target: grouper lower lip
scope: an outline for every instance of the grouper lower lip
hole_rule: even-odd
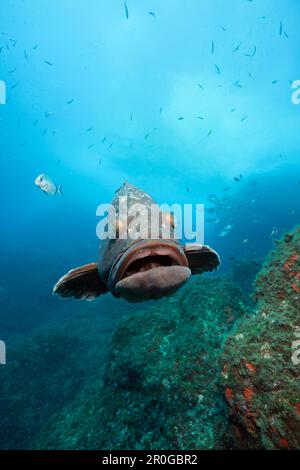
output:
[[[181,247],[172,241],[159,239],[160,240],[143,240],[136,243],[127,250],[122,255],[114,264],[111,269],[108,283],[110,291],[117,297],[121,296],[129,300],[134,301],[137,297],[136,301],[159,298],[167,293],[177,289],[181,285],[188,279],[191,273],[188,267],[188,261]]]
[[[143,272],[136,273],[124,278],[115,285],[115,296],[120,297],[132,302],[138,302],[148,300],[155,300],[174,292],[188,280],[191,274],[191,270],[187,267],[173,265],[175,266],[162,266],[153,268]]]

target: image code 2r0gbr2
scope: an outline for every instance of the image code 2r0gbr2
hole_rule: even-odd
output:
[[[177,454],[179,455],[173,454],[167,455],[163,454],[159,455],[158,454],[154,454],[152,455],[147,455],[146,465],[147,464],[157,464],[161,465],[170,464],[179,464],[177,465],[193,464],[197,465],[197,455]]]

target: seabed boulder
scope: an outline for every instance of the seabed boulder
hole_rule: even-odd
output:
[[[155,303],[151,307],[123,318],[113,338],[111,352],[102,387],[95,387],[93,392],[80,398],[61,413],[45,431],[38,444],[39,448],[153,449],[210,449],[218,447],[227,423],[226,403],[218,383],[221,370],[219,360],[223,339],[236,319],[247,313],[249,307],[239,288],[226,278],[206,279],[198,276],[174,296]]]

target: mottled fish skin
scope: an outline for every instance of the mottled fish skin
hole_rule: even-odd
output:
[[[98,261],[100,275],[104,282],[108,282],[111,267],[122,254],[142,239],[141,238],[134,240],[129,237],[125,239],[106,239],[101,241],[99,253],[99,263]],[[115,209],[118,218],[119,200],[127,198],[127,204],[128,210],[135,204],[142,204],[146,209],[150,216],[151,206],[156,203],[151,196],[139,188],[125,181],[123,185],[115,192],[115,196],[111,204]],[[174,229],[171,224],[170,229],[170,238],[175,244],[179,246],[179,243],[174,238]],[[148,239],[151,240],[151,227],[149,222],[148,233]],[[160,233],[160,238],[162,238],[162,226],[159,227]]]
[[[139,302],[149,300],[155,300],[171,294],[181,287],[189,278],[193,274],[200,274],[217,268],[220,263],[219,255],[207,245],[189,244],[182,246],[175,237],[174,221],[172,214],[163,213],[149,194],[126,182],[116,191],[112,204],[117,216],[107,220],[110,230],[115,225],[117,229],[115,234],[111,234],[100,242],[98,263],[91,263],[75,268],[68,272],[55,284],[53,292],[63,298],[70,297],[80,299],[91,300],[108,292],[116,297],[120,297],[131,302]],[[137,237],[130,237],[130,230],[142,229],[141,233],[136,233]],[[123,204],[124,214],[119,214],[119,204]],[[156,206],[157,211],[153,220],[150,216]],[[148,224],[142,227],[144,217],[148,217]],[[139,214],[139,208],[135,204],[142,205],[143,213]]]

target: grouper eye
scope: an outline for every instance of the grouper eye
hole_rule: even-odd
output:
[[[172,213],[165,213],[165,218],[173,229],[174,229],[175,225],[174,217]]]
[[[123,230],[125,225],[123,221],[119,219],[117,219],[116,222],[116,237],[119,238],[120,232],[121,231]]]

